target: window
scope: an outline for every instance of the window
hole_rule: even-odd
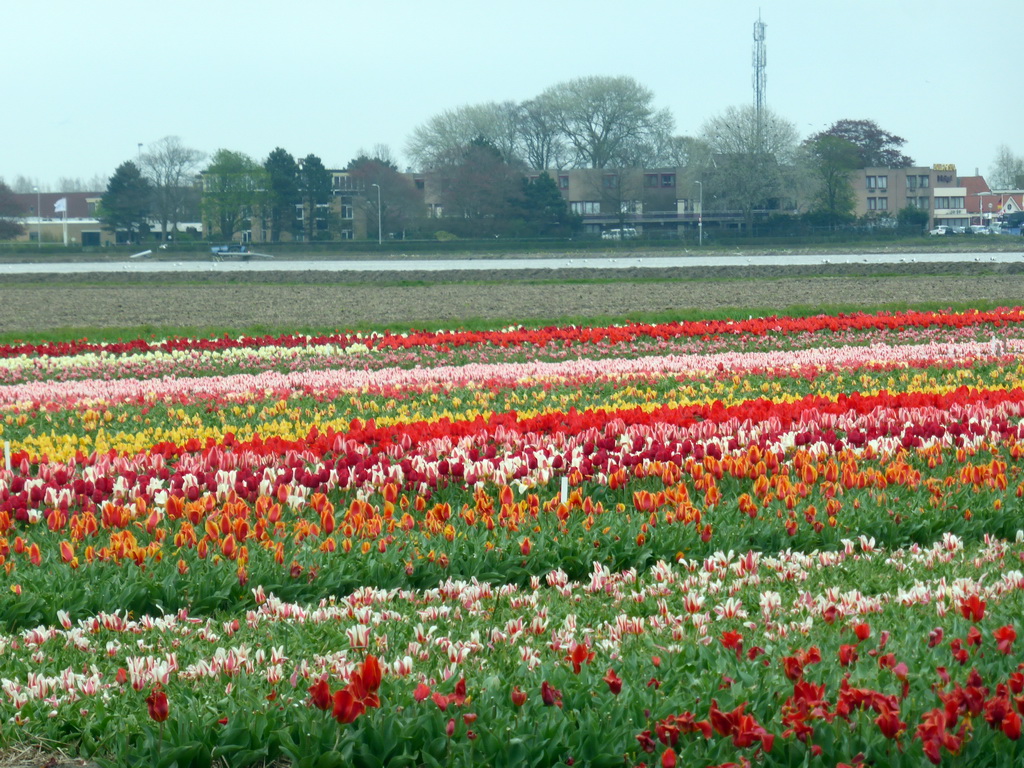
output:
[[[877,210],[888,210],[888,201],[887,197],[879,197],[878,200]]]
[[[645,174],[644,179],[644,186],[647,188],[657,188],[659,185],[659,178],[658,174]]]
[[[958,197],[938,196],[934,198],[936,210],[963,209],[965,200],[963,197]]]
[[[919,197],[917,207],[926,210],[930,209],[930,197]]]
[[[675,188],[676,178],[674,173],[667,173],[665,174],[661,174],[661,184],[662,188]]]
[[[576,201],[570,203],[570,209],[573,214],[584,215],[592,215],[600,213],[600,201]]]
[[[349,220],[354,218],[354,207],[351,203],[347,203],[341,205],[341,218],[344,219],[349,219]]]
[[[298,203],[295,207],[295,221],[303,221],[304,217],[304,206]]]
[[[927,175],[920,175],[919,178],[919,187],[923,189],[930,187],[930,177]]]
[[[906,180],[907,186],[908,191],[912,191],[917,189],[918,176],[914,175],[909,175]]]
[[[887,191],[887,176],[877,176],[877,186],[879,191]]]
[[[613,189],[618,187],[618,175],[604,175],[602,179],[602,186],[607,189]]]
[[[566,191],[569,187],[569,175],[559,175],[558,180],[559,178],[559,188]]]
[[[94,217],[96,213],[98,202],[94,200],[88,200],[87,203],[88,209],[88,213],[89,217]]]
[[[873,197],[867,198],[868,210],[877,210],[877,198]]]
[[[876,187],[876,176],[866,176],[866,186],[868,190],[874,190]]]
[[[330,206],[327,204],[316,204],[315,215],[316,228],[321,231],[326,231],[328,228],[328,216]]]
[[[425,190],[425,179],[415,179],[415,188],[418,190]]]

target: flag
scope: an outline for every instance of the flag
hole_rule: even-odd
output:
[[[67,198],[63,197],[54,203],[54,213],[67,213]]]

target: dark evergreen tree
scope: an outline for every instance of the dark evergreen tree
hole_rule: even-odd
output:
[[[272,151],[264,163],[264,169],[267,175],[267,197],[268,215],[272,242],[279,242],[282,232],[294,232],[295,218],[295,208],[302,200],[299,190],[298,165],[292,155],[279,147]]]
[[[813,142],[823,136],[833,136],[850,142],[859,149],[859,168],[874,167],[901,168],[913,167],[914,159],[902,153],[901,149],[907,140],[881,129],[874,121],[844,119],[836,122],[827,130],[814,135],[808,140]]]
[[[525,234],[544,237],[566,236],[580,227],[581,217],[569,214],[568,206],[556,183],[545,171],[533,181],[523,177],[522,188],[521,205]]]
[[[332,193],[332,178],[330,173],[324,166],[320,158],[312,153],[299,161],[298,180],[298,188],[302,204],[306,235],[309,241],[316,240],[320,232],[324,237],[328,236],[328,219],[318,212],[318,206],[329,203]]]
[[[126,161],[119,166],[109,180],[106,191],[100,201],[98,218],[108,230],[115,233],[120,230],[125,231],[127,242],[137,242],[148,229],[146,221],[149,214],[152,191],[151,185],[134,162]]]
[[[10,240],[24,233],[24,225],[18,220],[25,212],[20,207],[14,193],[6,183],[0,180],[0,240]]]

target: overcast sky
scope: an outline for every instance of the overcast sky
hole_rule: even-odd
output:
[[[759,13],[767,26],[767,103],[806,136],[840,119],[870,119],[908,141],[903,149],[922,165],[953,162],[962,176],[989,170],[1000,143],[1024,155],[1024,86],[1019,76],[1024,3],[1018,0],[987,6],[943,0],[522,0],[498,3],[487,0],[246,0],[149,0],[50,0],[4,3],[4,39],[0,54],[5,112],[0,130],[0,175],[10,183],[21,174],[54,188],[61,177],[106,177],[148,143],[172,134],[209,154],[221,147],[245,152],[261,161],[278,145],[297,156],[316,153],[328,167],[342,167],[361,149],[387,143],[405,166],[405,144],[412,130],[438,112],[468,104],[532,98],[554,83],[586,75],[631,76],[654,92],[656,107],[667,107],[675,117],[677,134],[695,135],[704,121],[730,106],[752,104],[752,32]]]

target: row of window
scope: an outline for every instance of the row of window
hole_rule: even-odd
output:
[[[888,179],[887,175],[869,176],[866,176],[866,186],[869,191],[876,191],[885,192],[888,188]],[[908,190],[924,189],[930,187],[930,179],[929,175],[908,175],[906,178],[906,185]]]
[[[938,210],[965,209],[965,197],[944,197],[936,196],[934,200],[934,208]],[[867,197],[867,204],[868,210],[888,210],[888,197]],[[907,197],[907,206],[928,210],[931,206],[929,197],[923,196],[919,197]]]
[[[579,215],[600,214],[600,201],[575,201],[570,203],[570,207],[571,213]]]
[[[644,188],[675,188],[676,184],[676,174],[672,173],[653,173],[644,175]],[[602,177],[602,186],[607,189],[615,189],[619,187],[619,176],[616,174],[607,174]],[[569,175],[559,175],[558,180],[558,185],[561,190],[569,190]]]
[[[329,214],[330,204],[317,204],[316,209],[316,217],[317,221],[326,221]],[[341,216],[342,219],[354,219],[354,207],[352,204],[344,203],[340,206]],[[298,203],[295,207],[295,221],[304,221],[305,206]]]
[[[582,215],[596,215],[601,213],[601,205],[600,201],[575,201],[570,203],[570,210],[573,214]],[[621,214],[643,214],[643,202],[639,200],[624,200],[619,203],[619,209]]]

